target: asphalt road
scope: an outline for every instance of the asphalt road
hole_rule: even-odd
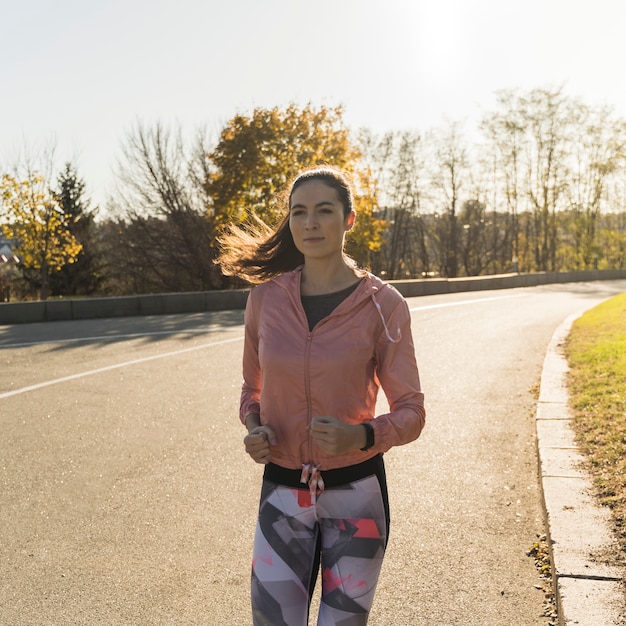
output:
[[[251,546],[261,471],[245,454],[241,443],[244,431],[237,418],[242,342],[242,311],[219,313],[0,326],[0,624],[9,626],[103,624],[240,626],[250,623],[248,593]],[[416,347],[427,404],[427,426],[419,441],[386,454],[392,518],[390,543],[370,623],[374,626],[546,626],[538,574],[526,552],[545,527],[538,478],[534,420],[535,394],[546,348],[555,329],[564,319],[626,289],[626,280],[410,298]]]

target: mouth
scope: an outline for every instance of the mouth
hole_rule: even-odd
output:
[[[306,243],[314,243],[318,242],[323,241],[324,238],[322,237],[313,237],[309,238],[306,238],[302,240]]]

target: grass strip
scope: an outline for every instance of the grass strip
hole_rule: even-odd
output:
[[[587,312],[573,323],[565,348],[565,352],[570,368],[568,379],[571,406],[574,412],[574,427],[579,445],[588,462],[588,468],[598,490],[600,501],[611,509],[616,534],[624,554],[626,554],[626,292],[608,300]]]

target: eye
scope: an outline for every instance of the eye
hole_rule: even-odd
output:
[[[291,215],[294,216],[298,216],[304,214],[304,210],[299,208],[296,208],[291,210]]]

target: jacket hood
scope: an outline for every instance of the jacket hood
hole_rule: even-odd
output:
[[[388,293],[396,292],[395,288],[388,284],[372,273],[362,270],[361,275],[362,279],[359,285],[346,301],[350,308],[359,304],[368,297],[376,308],[382,322],[388,340],[393,343],[399,341],[401,337],[400,328],[390,329],[380,304]],[[296,299],[300,299],[300,285],[301,273],[304,266],[300,265],[294,269],[270,280],[285,290],[296,305]]]

